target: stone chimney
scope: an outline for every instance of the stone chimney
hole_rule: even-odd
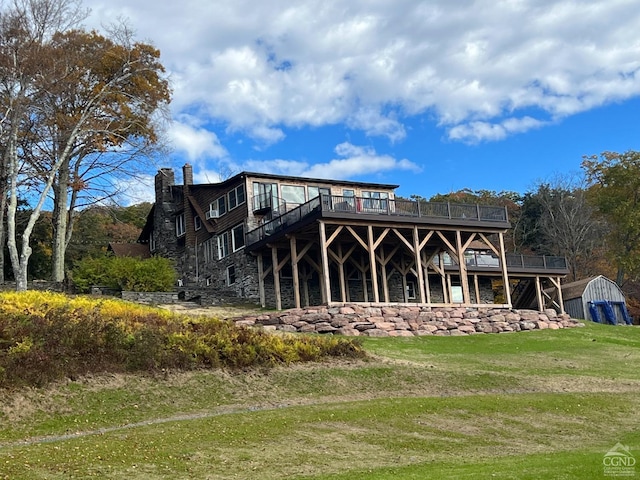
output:
[[[175,182],[174,171],[170,168],[161,168],[155,176],[155,195],[156,205],[171,201],[171,193],[170,188]]]
[[[192,185],[193,185],[193,170],[192,166],[188,163],[186,163],[183,167],[183,181],[185,186]]]

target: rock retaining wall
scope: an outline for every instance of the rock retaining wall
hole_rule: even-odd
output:
[[[357,336],[361,335],[381,337],[394,336],[436,335],[437,336],[511,332],[547,329],[558,329],[585,326],[579,321],[571,318],[566,314],[558,314],[553,310],[538,311],[483,308],[417,307],[376,307],[356,305],[347,305],[339,307],[315,307],[282,311],[254,316],[233,319],[237,325],[260,326],[266,329],[289,332],[303,332]]]

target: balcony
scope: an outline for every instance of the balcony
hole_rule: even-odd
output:
[[[374,216],[391,217],[400,221],[411,219],[429,219],[450,221],[456,223],[472,224],[476,222],[485,222],[494,223],[498,226],[508,228],[507,212],[505,207],[486,206],[391,199],[380,199],[344,196],[322,195],[311,200],[290,210],[280,208],[281,214],[257,228],[247,233],[247,241],[248,245],[258,242],[299,222],[312,214],[354,218],[354,216]],[[254,212],[258,213],[259,209],[271,209],[271,196],[267,197],[254,197]],[[272,211],[274,215],[278,212]]]

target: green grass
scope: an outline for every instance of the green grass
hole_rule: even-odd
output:
[[[636,458],[640,460],[640,329],[589,324],[586,328],[461,337],[371,338],[363,343],[372,356],[368,361],[331,362],[240,373],[218,371],[170,372],[165,376],[112,375],[59,383],[46,389],[30,389],[0,393],[0,478],[23,479],[104,478],[159,479],[169,478],[324,479],[540,479],[605,478],[602,459],[617,442],[627,445]]]

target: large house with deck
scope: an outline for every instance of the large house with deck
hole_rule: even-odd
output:
[[[321,305],[364,303],[369,305],[480,306],[497,305],[509,308],[554,308],[563,312],[560,281],[568,272],[566,260],[560,257],[514,255],[505,252],[504,235],[510,227],[505,207],[496,206],[437,203],[396,198],[397,185],[321,179],[243,172],[219,183],[194,184],[192,166],[183,166],[183,185],[176,184],[173,169],[160,169],[155,178],[155,202],[138,242],[148,245],[151,254],[173,258],[180,277],[179,286],[220,292],[276,309]]]

